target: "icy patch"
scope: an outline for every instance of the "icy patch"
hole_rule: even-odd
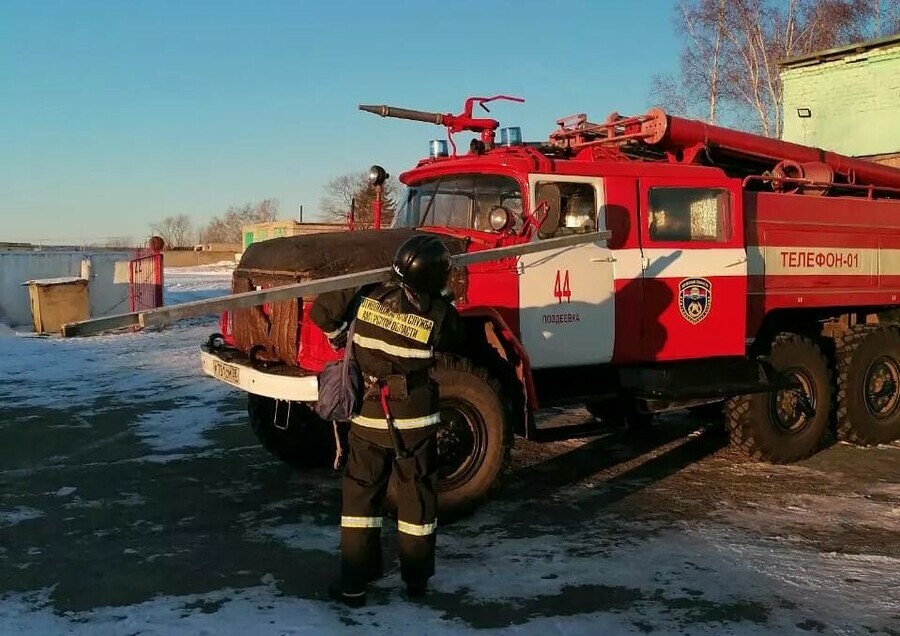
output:
[[[23,522],[43,517],[45,513],[43,511],[33,508],[24,506],[20,506],[12,509],[6,508],[0,508],[0,526],[13,526]]]
[[[208,404],[182,406],[175,410],[150,412],[139,417],[135,427],[138,436],[155,451],[167,452],[189,448],[202,448],[210,446],[212,442],[204,436],[205,432],[216,425],[215,418],[211,416],[213,412]]]
[[[242,590],[224,589],[207,594],[178,597],[162,597],[126,608],[100,608],[86,612],[67,612],[62,616],[55,614],[49,606],[49,590],[27,595],[12,595],[0,601],[0,619],[10,634],[37,633],[64,633],[76,636],[101,636],[137,633],[151,635],[214,634],[223,636],[265,633],[288,635],[363,633],[375,636],[415,633],[442,635],[469,634],[473,629],[461,620],[450,618],[445,610],[406,602],[396,596],[387,604],[373,604],[358,610],[339,608],[334,603],[286,597],[278,591],[274,577],[263,576],[263,585]],[[651,610],[640,614],[631,612],[617,613],[595,612],[571,616],[535,617],[527,623],[510,629],[478,629],[479,633],[557,634],[570,633],[613,634],[640,634],[648,632],[646,627],[666,618]],[[770,629],[750,624],[727,630],[731,634],[770,634]],[[722,634],[721,625],[694,625],[690,631],[695,634]],[[677,630],[657,633],[684,633],[684,629]]]
[[[273,538],[294,549],[319,550],[335,554],[339,548],[339,526],[320,523],[305,515],[303,521],[297,524],[286,524],[274,526],[263,525],[248,532],[246,537],[251,540],[259,541]]]
[[[176,402],[207,407],[216,405],[235,390],[206,376],[199,365],[199,347],[218,326],[214,323],[210,325],[180,325],[164,331],[111,335],[69,340],[34,339],[9,339],[0,350],[0,401],[23,410],[37,407],[74,410],[83,408],[97,414],[123,406],[131,408],[146,404],[158,408],[160,402]]]
[[[77,488],[70,486],[63,486],[53,493],[55,496],[62,497],[66,497],[76,492]]]
[[[897,609],[898,561],[889,557],[822,554],[798,546],[759,540],[720,526],[694,527],[650,533],[644,525],[611,527],[603,517],[564,534],[542,533],[539,527],[531,538],[514,538],[494,524],[501,518],[480,514],[479,518],[447,529],[438,538],[438,575],[433,579],[434,601],[413,605],[401,599],[399,574],[395,570],[373,586],[372,603],[362,610],[341,609],[323,599],[327,580],[321,580],[323,601],[284,596],[278,579],[267,573],[258,586],[246,589],[221,589],[198,595],[161,597],[136,605],[57,615],[50,607],[49,590],[0,598],[0,620],[9,633],[121,634],[232,634],[259,633],[260,624],[277,634],[346,633],[350,624],[369,634],[415,633],[468,634],[480,619],[479,632],[533,634],[562,633],[644,633],[739,634],[795,633],[799,625],[820,626],[833,633],[888,626]],[[306,515],[297,523],[260,528],[254,538],[275,539],[297,549],[319,549],[336,555],[339,531]],[[299,569],[296,577],[316,576]]]
[[[835,625],[852,619],[858,624],[877,620],[878,616],[873,610],[881,610],[886,614],[900,612],[900,559],[878,554],[863,554],[821,553],[812,551],[800,543],[768,540],[736,541],[733,530],[700,528],[698,533],[727,560],[747,572],[762,576],[775,588],[781,588],[799,600],[804,597],[812,599],[820,620]]]

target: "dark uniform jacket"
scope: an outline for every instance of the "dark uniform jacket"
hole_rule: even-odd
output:
[[[387,381],[391,394],[389,405],[396,427],[404,439],[412,443],[433,432],[439,421],[437,385],[428,376],[435,363],[435,351],[455,351],[463,341],[462,323],[455,308],[446,298],[434,296],[421,310],[416,308],[399,286],[389,282],[359,290],[345,290],[319,296],[311,311],[310,317],[327,335],[339,332],[355,315],[354,353],[369,387],[359,415],[352,420],[359,434],[376,443],[387,443],[387,425],[377,386],[377,380]]]

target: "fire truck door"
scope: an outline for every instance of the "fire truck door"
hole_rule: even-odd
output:
[[[612,253],[603,239],[598,242],[529,255],[521,256],[518,265],[521,338],[533,368],[567,367],[608,362],[612,359],[615,315],[613,265]],[[604,219],[597,214],[603,202],[603,180],[595,177],[561,177],[557,175],[530,175],[530,210],[535,210],[542,200],[550,199],[558,214],[558,221],[545,225],[533,240],[537,241],[590,229],[606,229]]]
[[[746,341],[747,257],[744,239],[740,184],[727,180],[641,179],[640,236],[642,255],[643,308],[642,312],[641,353],[645,360],[668,360],[745,354]]]

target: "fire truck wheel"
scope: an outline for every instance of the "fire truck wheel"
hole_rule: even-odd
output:
[[[777,464],[794,462],[814,454],[821,447],[828,427],[833,393],[829,366],[820,348],[810,339],[794,334],[781,334],[773,341],[769,361],[776,369],[797,381],[800,387],[769,393],[739,396],[727,401],[725,408],[726,422],[733,445],[752,458]]]
[[[890,442],[900,438],[900,334],[896,327],[881,327],[861,326],[845,332],[836,338],[838,388],[837,401],[837,433],[839,439],[855,444],[866,446]]]
[[[500,383],[481,368],[474,366],[470,360],[441,358],[432,376],[439,386],[441,421],[438,431],[439,468],[438,473],[438,519],[446,522],[469,515],[487,497],[508,465],[513,436],[508,420],[508,410],[504,408]],[[393,491],[388,489],[388,505],[394,509]]]
[[[248,411],[251,427],[264,448],[278,458],[296,468],[305,469],[333,466],[335,452],[334,432],[331,423],[321,420],[308,405],[291,401],[289,411],[287,402],[248,393]]]

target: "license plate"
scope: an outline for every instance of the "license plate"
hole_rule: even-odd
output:
[[[240,367],[218,361],[213,361],[213,373],[215,377],[226,382],[237,384],[239,383],[240,371]]]

